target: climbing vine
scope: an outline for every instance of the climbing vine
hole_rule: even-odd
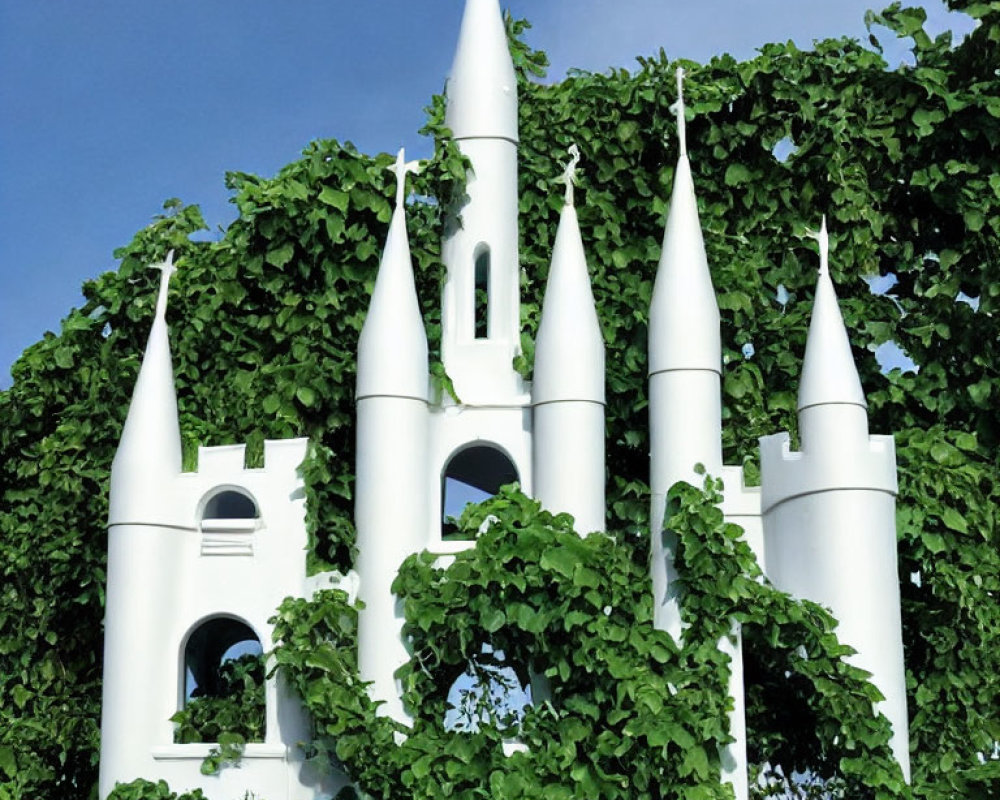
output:
[[[985,798],[1000,795],[996,742],[1000,741],[1000,601],[998,363],[1000,276],[1000,2],[948,0],[980,23],[961,44],[923,32],[923,11],[895,6],[870,17],[875,41],[828,40],[805,52],[789,44],[764,46],[754,59],[686,63],[689,143],[708,253],[723,318],[725,457],[755,475],[756,437],[795,426],[795,394],[814,281],[815,254],[802,232],[827,213],[832,235],[832,271],[868,398],[872,432],[895,433],[900,474],[898,530],[915,796]],[[156,276],[145,267],[175,248],[179,264],[169,317],[187,466],[193,466],[196,445],[249,441],[250,460],[261,458],[263,439],[308,435],[314,444],[306,469],[313,569],[353,565],[353,389],[356,346],[391,209],[390,160],[324,139],[270,179],[233,172],[226,178],[241,216],[213,242],[191,236],[205,227],[198,209],[176,201],[117,253],[121,267],[84,284],[85,303],[20,358],[0,405],[0,799],[89,795],[96,779],[107,477],[151,319]],[[601,551],[615,575],[643,575],[648,510],[645,369],[646,316],[675,161],[673,63],[664,53],[640,60],[635,72],[578,73],[550,86],[532,80],[543,60],[515,38],[514,58],[520,74],[523,370],[528,368],[560,201],[552,187],[571,141],[583,151],[576,202],[608,353],[608,510],[613,539],[580,542],[584,561]],[[879,725],[861,713],[868,689],[837,668],[821,612],[771,596],[724,597],[692,580],[687,594],[699,638],[711,608],[741,620],[761,677],[748,707],[754,755],[852,784],[865,758],[871,791],[893,795],[895,777],[882,762]],[[585,702],[610,710],[619,699],[573,693],[586,670],[549,678],[562,702],[527,710],[521,737],[568,726],[544,746],[568,743],[558,754],[533,748],[501,762],[490,726],[448,739],[446,754],[426,753],[387,771],[384,781],[484,781],[497,796],[515,791],[531,759],[567,766],[550,780],[616,791],[614,760],[656,750],[638,780],[658,770],[710,798],[724,714],[688,741],[648,744],[658,734],[622,717],[597,733]],[[581,587],[562,575],[558,597],[531,589],[540,620],[561,603],[587,605],[586,591],[620,592],[619,603],[560,633],[539,667],[551,669],[570,636],[612,637],[627,618],[641,642],[600,640],[625,660],[625,683],[642,657],[672,730],[690,732],[688,687],[679,671],[707,670],[702,702],[719,705],[725,665],[688,645],[657,660],[641,597],[629,609],[628,587]],[[482,608],[452,615],[470,641],[461,642],[419,611],[473,587],[416,558],[398,578],[411,608],[410,631],[429,672],[445,676],[464,668],[477,636],[507,644],[509,658],[536,659],[528,618],[482,619]],[[440,337],[440,237],[445,206],[464,179],[464,163],[442,132],[442,101],[435,98],[428,118],[436,155],[413,181],[407,212],[420,301],[433,349]],[[314,758],[339,757],[360,777],[397,752],[388,721],[353,740],[341,726],[371,713],[357,691],[353,715],[317,728]],[[344,681],[354,672],[348,645],[353,612],[338,601],[303,608],[330,628]],[[710,583],[736,558],[740,588],[753,573],[723,536],[703,554],[691,548],[686,566]],[[786,670],[802,677],[782,688],[796,698],[792,729],[782,729],[770,703]],[[888,66],[878,52],[878,38],[895,34],[912,44],[913,65]],[[327,688],[290,662],[312,689],[309,706],[347,704],[346,688]],[[885,372],[873,353],[892,341],[920,368]],[[411,697],[439,709],[443,701],[416,665],[407,680]],[[562,521],[546,520],[543,551],[570,536]],[[810,670],[815,657],[837,681],[833,696]],[[702,520],[700,501],[680,498],[681,517]],[[510,520],[492,533],[497,544],[522,535]],[[462,773],[448,776],[448,752],[470,756]],[[427,740],[419,719],[401,752]],[[853,745],[833,732],[840,723],[859,733]],[[386,744],[389,755],[368,755],[371,737]],[[528,507],[507,496],[515,520]],[[627,698],[643,721],[645,699]]]
[[[393,588],[403,599],[413,657],[402,673],[406,703],[416,716],[411,727],[377,715],[356,668],[356,613],[343,592],[331,591],[310,600],[287,600],[275,618],[276,662],[304,699],[315,726],[311,756],[343,765],[362,791],[374,797],[455,798],[490,797],[726,798],[732,791],[721,783],[719,748],[731,740],[727,725],[729,663],[717,644],[737,621],[756,632],[810,688],[805,700],[814,723],[807,736],[816,749],[805,763],[855,797],[891,798],[909,796],[888,748],[889,722],[870,713],[878,694],[861,672],[840,660],[847,651],[832,633],[836,623],[820,606],[795,601],[758,580],[760,572],[739,528],[725,523],[719,508],[721,483],[708,479],[705,493],[680,483],[671,492],[667,523],[679,536],[678,560],[685,578],[684,645],[652,626],[652,603],[647,576],[647,547],[620,534],[576,535],[569,515],[553,515],[511,489],[462,515],[459,529],[472,534],[489,524],[472,549],[459,553],[449,565],[427,552],[408,559]],[[506,754],[503,740],[513,732],[489,725],[458,734],[445,728],[448,687],[486,645],[545,681],[548,696],[526,709],[515,736],[523,748]],[[768,729],[762,714],[756,714],[756,737],[765,761],[802,733]]]

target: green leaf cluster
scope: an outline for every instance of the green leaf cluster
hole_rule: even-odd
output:
[[[192,792],[178,794],[170,790],[166,782],[161,780],[155,783],[140,778],[127,784],[118,784],[110,794],[107,800],[206,800],[205,796],[200,789],[196,789]]]
[[[219,670],[219,689],[211,694],[196,694],[187,700],[185,707],[170,718],[175,723],[174,741],[178,743],[209,742],[224,744],[225,738],[240,737],[238,743],[249,741],[263,741],[265,730],[265,693],[264,682],[265,668],[263,655],[246,655],[223,662]]]
[[[804,230],[829,215],[833,274],[869,404],[872,431],[895,434],[900,472],[898,531],[915,797],[991,797],[1000,794],[995,745],[1000,739],[1000,601],[998,362],[1000,285],[1000,75],[1000,4],[993,0],[948,0],[980,23],[962,43],[925,33],[922,12],[895,5],[869,20],[911,43],[914,63],[889,69],[879,53],[848,39],[818,42],[810,52],[775,43],[744,63],[723,55],[703,65],[685,62],[689,144],[705,239],[722,316],[725,454],[754,477],[757,436],[795,427],[795,395],[818,259]],[[390,155],[366,156],[347,143],[318,141],[274,177],[227,176],[240,218],[208,242],[199,209],[174,201],[117,254],[122,264],[84,285],[85,302],[16,362],[12,387],[0,395],[0,797],[88,796],[96,776],[108,472],[149,328],[158,277],[145,267],[175,248],[179,264],[168,312],[187,465],[199,445],[249,441],[249,463],[260,461],[263,439],[308,435],[314,444],[306,467],[312,567],[350,568],[354,558],[353,501],[355,351],[391,210]],[[619,545],[640,541],[648,525],[646,367],[647,313],[675,159],[674,63],[663,53],[640,60],[635,72],[576,73],[553,85],[532,80],[545,59],[515,41],[519,78],[523,369],[528,369],[562,192],[555,186],[570,142],[581,148],[577,207],[607,348],[609,517]],[[441,97],[428,109],[436,154],[414,181],[407,213],[419,295],[433,350],[440,337],[440,242],[446,208],[462,191],[466,164],[443,130]],[[784,673],[768,648],[818,629],[775,600],[759,599],[772,617],[746,620],[745,639],[764,676]],[[784,733],[755,734],[761,754],[780,753],[786,764],[808,755],[824,775],[856,780],[843,755]],[[628,754],[651,729],[589,751],[561,751],[568,782],[610,788],[615,769],[602,759],[619,746]],[[793,729],[829,733],[835,711],[801,662]],[[658,743],[684,752],[670,764],[692,788],[714,765],[721,715],[689,745]],[[525,583],[538,618],[504,605],[474,612],[493,636],[553,623],[540,593]],[[495,735],[485,730],[452,742],[478,770],[495,762]],[[781,731],[774,709],[774,680],[749,699],[754,731]],[[911,357],[920,370],[882,372],[873,352],[891,340]],[[370,768],[335,720],[323,735],[360,771]],[[347,682],[355,670],[338,646],[314,655]],[[615,614],[642,623],[644,604],[589,621],[616,636]],[[583,606],[588,587],[559,572],[557,555],[545,565]],[[678,654],[655,652],[649,641],[649,673],[663,677]],[[410,762],[444,785],[437,752]],[[382,721],[369,732],[392,750],[394,729]],[[434,668],[457,669],[470,651],[459,648]],[[349,612],[325,622],[348,642]],[[724,705],[715,670],[703,702]],[[539,711],[524,722],[525,736],[544,723]],[[884,293],[869,290],[874,277],[893,285]],[[513,777],[492,792],[520,792]],[[592,728],[563,740],[592,742]],[[701,570],[697,547],[687,553],[692,569]],[[875,731],[864,729],[858,742],[876,742]],[[420,676],[411,675],[411,691],[423,692]],[[670,731],[692,731],[682,716]],[[354,714],[369,714],[359,693]]]

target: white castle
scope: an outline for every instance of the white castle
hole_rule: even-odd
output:
[[[581,533],[605,530],[605,355],[573,201],[571,163],[535,347],[534,380],[528,384],[511,365],[520,348],[516,81],[497,0],[467,0],[447,97],[446,123],[471,165],[465,203],[444,241],[443,362],[459,399],[435,397],[429,387],[427,338],[416,295],[405,222],[405,164],[400,154],[396,206],[359,345],[357,369],[356,588],[365,605],[359,616],[358,670],[386,714],[407,721],[395,672],[409,657],[391,584],[403,559],[424,549],[444,555],[472,545],[442,536],[443,487],[452,478],[488,493],[513,480],[547,509],[572,514]],[[267,680],[264,741],[247,744],[240,767],[206,777],[198,771],[212,744],[176,744],[171,716],[184,706],[191,686],[216,669],[232,644],[255,640],[265,652],[272,646],[269,618],[285,596],[307,597],[340,576],[306,574],[303,482],[297,470],[307,450],[305,439],[266,442],[264,469],[245,469],[243,446],[200,448],[197,472],[184,472],[165,311],[171,263],[165,263],[154,322],[111,475],[100,795],[104,799],[118,781],[166,779],[175,791],[201,787],[212,800],[242,797],[247,790],[272,800],[330,797],[347,779],[309,775],[296,744],[308,736],[308,720],[278,676]],[[869,436],[866,403],[827,266],[827,231],[820,232],[820,267],[798,398],[801,451],[792,451],[787,432],[761,439],[761,487],[744,487],[742,468],[722,464],[720,320],[702,237],[684,137],[683,103],[678,99],[680,153],[649,317],[649,397],[652,572],[656,626],[682,637],[670,534],[661,530],[666,492],[678,480],[697,482],[696,463],[725,480],[724,514],[742,528],[767,577],[777,588],[828,606],[840,622],[838,635],[858,652],[850,661],[871,673],[885,700],[877,705],[892,723],[894,756],[909,776],[908,736],[895,533],[896,468],[892,436]],[[742,799],[748,792],[741,652],[738,631],[719,644],[732,654],[733,742],[723,754],[724,778]]]

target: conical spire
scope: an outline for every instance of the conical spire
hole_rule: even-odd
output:
[[[661,257],[659,262],[650,312],[649,331],[649,374],[676,369],[699,369],[721,372],[721,346],[719,312],[708,266],[690,165],[686,151],[683,98],[680,94],[675,108],[678,116],[678,136],[681,152],[675,173],[671,202],[665,229]],[[680,90],[683,73],[678,69],[678,86]]]
[[[357,398],[379,395],[426,399],[428,380],[428,352],[426,336],[416,291],[406,227],[404,199],[406,172],[417,172],[417,162],[405,162],[405,154],[402,148],[393,167],[397,178],[396,203],[367,315],[360,335],[357,380]]]
[[[152,266],[161,269],[161,279],[153,323],[122,434],[112,467],[113,472],[154,469],[177,474],[181,471],[181,444],[176,397],[168,332],[165,316],[170,277],[176,271],[172,250],[164,262]]]
[[[569,150],[573,158],[565,174],[567,201],[562,210],[555,241],[536,342],[532,399],[536,404],[561,400],[587,400],[604,403],[604,345],[588,274],[586,260],[572,193],[573,175],[580,154],[575,145]]]
[[[446,125],[452,130],[455,139],[478,138],[505,138],[514,142],[518,141],[516,78],[508,47],[505,28],[498,0],[467,0],[463,17],[458,45],[446,91],[447,99]]]
[[[182,454],[179,421],[167,325],[165,315],[170,276],[176,271],[171,250],[164,262],[152,266],[162,270],[159,292],[151,330],[117,451],[112,463],[109,499],[109,524],[145,521],[164,521],[170,512],[165,484],[182,470]]]
[[[799,388],[798,407],[800,411],[813,406],[832,404],[849,404],[867,408],[866,403],[833,284],[829,272],[829,240],[824,216],[821,229],[817,235],[820,253],[820,267]]]

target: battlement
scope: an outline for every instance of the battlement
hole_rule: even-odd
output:
[[[264,440],[264,466],[260,468],[246,468],[246,444],[240,444],[209,446],[200,446],[198,450],[197,467],[192,472],[202,474],[237,473],[241,472],[266,473],[274,474],[289,471],[295,471],[305,458],[308,445],[308,438],[298,438],[283,440]]]
[[[782,432],[760,438],[762,491],[761,496],[761,512],[766,514],[776,506],[793,498],[823,492],[845,490],[880,491],[896,496],[898,490],[893,436],[877,435],[868,436],[866,446],[846,452],[816,452],[792,451],[789,433]]]

